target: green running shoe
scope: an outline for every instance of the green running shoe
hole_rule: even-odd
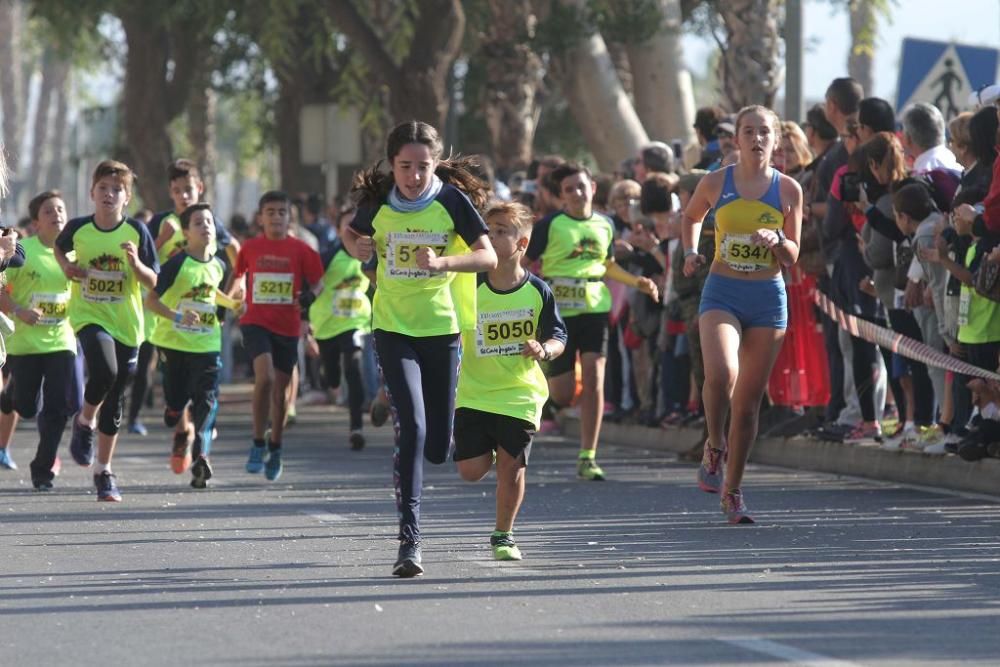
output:
[[[491,536],[490,541],[492,547],[495,560],[502,561],[518,561],[522,560],[522,555],[513,538],[511,533],[504,533],[495,531]]]
[[[594,459],[580,459],[578,464],[577,475],[580,479],[592,481],[604,481],[605,477],[604,472]]]

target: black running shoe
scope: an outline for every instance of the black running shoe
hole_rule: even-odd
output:
[[[359,451],[363,449],[366,443],[365,439],[361,431],[353,431],[349,437],[350,446],[353,451]]]
[[[421,575],[425,572],[421,564],[421,547],[419,542],[404,541],[400,543],[397,560],[393,569],[393,575],[402,578],[410,578]]]
[[[36,481],[33,481],[33,486],[35,491],[40,492],[47,492],[53,490],[53,485],[52,481],[46,480],[40,480]]]
[[[94,430],[87,426],[80,424],[78,418],[74,415],[73,420],[72,432],[69,447],[71,455],[75,462],[84,467],[89,467],[93,464],[94,458],[94,452],[95,434]]]
[[[191,466],[192,479],[190,483],[191,487],[197,489],[205,489],[207,486],[207,480],[212,479],[213,473],[208,457],[203,456],[199,456]]]
[[[117,485],[116,477],[112,472],[105,471],[93,476],[95,485],[97,489],[98,501],[111,502],[119,502],[123,499]]]
[[[388,419],[390,415],[390,411],[389,404],[383,399],[378,396],[372,401],[369,414],[371,423],[375,427],[381,427]]]

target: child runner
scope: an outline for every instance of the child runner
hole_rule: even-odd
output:
[[[56,239],[55,256],[65,275],[74,282],[68,308],[69,317],[81,345],[88,373],[83,406],[74,421],[69,453],[79,465],[90,467],[94,462],[95,429],[98,448],[94,479],[99,501],[121,501],[121,496],[111,464],[122,417],[125,389],[136,368],[138,349],[143,331],[142,288],[153,289],[159,269],[154,242],[146,226],[125,216],[124,211],[130,199],[134,177],[130,168],[122,163],[108,160],[98,164],[92,179],[91,198],[95,205],[95,214],[71,220]],[[66,256],[74,250],[74,261]]]
[[[497,267],[478,276],[476,329],[463,332],[463,358],[459,377],[455,419],[455,457],[461,477],[468,481],[479,481],[490,471],[495,456],[497,470],[496,523],[490,541],[496,560],[521,560],[521,553],[512,537],[513,524],[524,496],[525,476],[533,436],[540,423],[541,410],[549,393],[546,379],[538,363],[558,357],[565,349],[566,331],[551,291],[543,281],[522,268],[521,262],[529,243],[533,218],[532,212],[521,204],[503,203],[492,206],[485,215],[490,240],[498,257]]]
[[[488,187],[469,172],[466,161],[441,160],[443,147],[437,131],[428,124],[412,120],[394,127],[386,141],[386,154],[392,173],[380,172],[378,164],[358,176],[353,191],[360,207],[343,240],[350,254],[364,262],[377,257],[377,284],[373,306],[373,325],[377,356],[390,399],[396,428],[394,478],[399,519],[399,550],[392,574],[402,577],[422,575],[419,517],[424,457],[434,465],[445,462],[451,442],[459,361],[460,330],[475,327],[475,274],[495,268],[497,259],[478,209],[485,208]]]
[[[20,320],[14,332],[7,340],[7,365],[11,371],[11,407],[22,417],[30,419],[36,416],[39,439],[36,455],[30,466],[33,487],[39,491],[51,491],[57,467],[57,451],[68,419],[80,409],[83,400],[82,371],[77,358],[77,342],[66,313],[70,295],[70,283],[61,270],[53,251],[53,244],[66,224],[65,204],[57,191],[48,191],[35,196],[29,204],[29,213],[38,234],[24,240],[25,262],[21,268],[8,268],[6,291],[0,291],[0,308]]]
[[[180,216],[188,206],[200,201],[206,189],[197,166],[193,161],[184,158],[173,161],[168,167],[169,194],[174,206],[172,210],[159,213],[149,221],[148,228],[155,241],[159,260],[161,266],[184,249],[187,242],[180,223]],[[147,430],[138,418],[140,410],[149,390],[156,363],[155,349],[149,338],[158,318],[150,317],[146,320],[145,339],[140,348],[137,372],[130,398],[128,431],[146,436]],[[210,250],[224,260],[227,271],[235,264],[241,244],[215,219],[215,237]],[[181,417],[181,428],[177,431],[185,437],[190,447],[192,435],[186,411]]]
[[[253,396],[253,440],[246,466],[247,472],[255,474],[264,471],[268,481],[276,481],[283,471],[282,438],[287,416],[288,388],[298,358],[298,341],[309,329],[301,320],[303,308],[307,310],[323,287],[323,268],[319,255],[303,242],[289,235],[291,200],[285,192],[269,191],[260,198],[259,211],[263,234],[247,241],[241,249],[235,266],[234,277],[237,281],[246,276],[246,287],[241,289],[246,295],[240,320],[243,342],[251,359],[255,380]]]
[[[550,399],[553,408],[570,405],[576,390],[575,366],[579,353],[583,388],[580,401],[581,448],[578,457],[577,476],[586,480],[605,480],[604,472],[596,462],[596,452],[604,407],[604,371],[609,331],[608,313],[611,307],[611,294],[604,282],[606,277],[637,289],[657,301],[659,288],[650,278],[634,276],[618,265],[613,258],[614,226],[610,219],[593,209],[594,184],[589,170],[581,165],[566,163],[555,168],[549,176],[553,194],[561,198],[563,209],[536,223],[525,255],[528,261],[542,260],[542,273],[552,288],[568,332],[566,353],[548,367]]]
[[[344,248],[342,240],[344,231],[354,218],[354,211],[341,213],[339,237],[331,243],[323,259],[326,270],[323,280],[324,288],[310,308],[310,319],[313,335],[317,339],[327,384],[334,389],[339,388],[342,367],[347,381],[350,421],[350,443],[353,450],[364,448],[362,409],[365,395],[361,374],[361,352],[365,337],[371,332],[371,306],[367,294],[370,282],[363,270],[361,262],[351,256]]]
[[[770,166],[772,153],[780,135],[779,120],[774,111],[758,105],[740,110],[735,126],[740,162],[707,175],[699,182],[684,213],[682,233],[685,256],[684,275],[691,276],[707,259],[697,251],[702,222],[709,211],[715,208],[715,253],[701,299],[699,326],[705,370],[703,397],[708,435],[698,476],[698,485],[703,491],[722,494],[721,506],[730,523],[752,523],[740,487],[750,448],[756,437],[760,404],[774,363],[781,346],[787,323],[787,304],[782,268],[792,266],[798,258],[802,211],[802,192],[798,183]],[[725,429],[727,415],[731,417],[727,439]]]
[[[213,475],[209,460],[214,418],[218,405],[218,391],[221,366],[221,328],[217,315],[216,296],[225,274],[225,264],[211,252],[215,238],[215,221],[210,206],[204,202],[190,205],[181,215],[180,222],[187,241],[185,248],[163,265],[156,287],[146,297],[146,308],[158,316],[151,340],[159,349],[164,368],[163,381],[166,407],[163,419],[168,427],[179,427],[181,416],[190,401],[195,434],[192,448],[188,447],[187,438],[175,439],[171,457],[171,469],[179,475],[191,467],[192,487],[202,489]]]

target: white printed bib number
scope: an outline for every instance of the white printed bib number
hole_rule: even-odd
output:
[[[183,313],[191,311],[196,312],[199,316],[199,324],[193,325],[188,325],[181,323],[174,322],[173,327],[177,332],[204,334],[212,331],[217,321],[217,312],[214,304],[191,300],[182,300],[178,306],[178,310]]]
[[[289,305],[293,303],[293,288],[294,282],[292,273],[271,273],[263,272],[254,274],[253,285],[253,303],[262,304]]]
[[[430,277],[431,273],[418,267],[416,260],[417,251],[422,247],[431,247],[438,256],[443,255],[449,241],[447,233],[411,232],[397,232],[387,234],[386,260],[388,277],[410,279]]]
[[[587,306],[587,280],[570,278],[553,278],[551,284],[557,305],[562,310],[584,310]]]
[[[751,235],[737,235],[729,234],[724,236],[721,246],[721,252],[724,262],[732,269],[743,272],[750,272],[769,267],[772,263],[772,255],[770,249],[751,243]]]
[[[67,307],[69,297],[69,293],[33,293],[30,308],[41,313],[37,323],[41,325],[57,325],[62,323],[66,319]]]
[[[125,274],[121,271],[105,271],[90,269],[82,283],[82,294],[85,300],[95,303],[119,303],[124,300],[125,290]]]
[[[534,309],[520,309],[516,310],[493,312],[480,312],[476,332],[476,343],[477,357],[520,355],[523,343],[535,337]]]
[[[969,315],[971,300],[971,289],[963,288],[960,293],[958,316],[957,322],[959,326],[967,326],[969,323]]]
[[[336,290],[333,295],[333,315],[337,317],[347,318],[351,318],[359,315],[364,305],[364,301],[367,297],[363,292],[351,289]]]

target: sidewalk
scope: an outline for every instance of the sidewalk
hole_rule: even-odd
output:
[[[1000,459],[985,459],[970,464],[956,456],[932,456],[910,451],[886,451],[875,446],[851,445],[801,437],[759,439],[753,447],[750,462],[837,475],[853,476],[926,487],[935,487],[964,492],[1000,495]],[[617,445],[677,453],[685,452],[701,438],[701,430],[675,428],[668,430],[632,425],[603,423],[601,441]],[[573,416],[561,419],[563,433],[572,436],[579,436],[579,420]]]

